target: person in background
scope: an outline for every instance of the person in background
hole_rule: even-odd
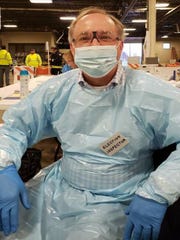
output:
[[[9,76],[12,63],[12,58],[10,52],[9,53],[6,49],[6,46],[2,45],[0,49],[0,87],[3,87],[4,85],[4,73],[5,75],[5,80],[6,86],[10,84],[10,76]]]
[[[74,59],[72,54],[71,51],[72,50],[69,50],[63,54],[63,59],[65,64],[63,65],[62,72],[63,73],[73,69],[77,67],[75,63],[74,64]]]
[[[51,68],[51,75],[57,75],[61,73],[62,65],[62,54],[60,53],[58,48],[56,47],[52,47],[51,50],[50,64]]]
[[[157,240],[163,218],[168,207],[174,203],[180,196],[180,91],[166,82],[143,71],[128,68],[124,69],[119,61],[123,46],[124,35],[123,26],[121,22],[101,8],[92,7],[83,10],[71,24],[69,30],[69,39],[70,47],[77,68],[52,78],[34,90],[24,99],[7,110],[3,116],[4,123],[0,130],[0,218],[1,222],[0,229],[6,235],[18,231],[7,239],[42,240],[70,240],[74,239],[83,240],[127,240],[134,239]],[[42,170],[28,185],[24,185],[17,172],[21,163],[21,158],[26,149],[41,139],[48,136],[57,137],[61,144],[63,152],[62,159]],[[176,148],[156,170],[153,163],[153,152],[172,144],[176,144]],[[19,198],[25,208],[30,208],[27,212],[22,206],[19,213]],[[31,205],[31,209],[28,201],[27,188]],[[3,233],[0,237],[3,240]]]
[[[36,52],[36,51],[33,47],[30,51],[30,52],[26,57],[25,62],[26,66],[32,67],[36,68],[42,66],[42,61],[41,56],[37,53]]]

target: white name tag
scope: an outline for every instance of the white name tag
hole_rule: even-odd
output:
[[[129,143],[127,139],[122,135],[119,133],[117,133],[114,135],[106,141],[101,144],[100,145],[100,149],[108,155],[111,156],[118,152],[119,151],[125,146]]]

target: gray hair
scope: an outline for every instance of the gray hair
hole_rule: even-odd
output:
[[[98,13],[103,14],[109,17],[114,23],[117,29],[119,36],[120,40],[123,40],[124,38],[124,27],[122,23],[115,17],[112,15],[107,13],[107,11],[101,8],[95,7],[90,7],[82,9],[76,19],[71,23],[68,34],[68,40],[70,44],[73,40],[73,36],[74,28],[78,21],[83,17],[90,14]]]

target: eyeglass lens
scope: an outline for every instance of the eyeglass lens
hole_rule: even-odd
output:
[[[102,44],[106,44],[109,43],[109,44],[113,43],[118,40],[120,40],[118,39],[120,38],[116,37],[116,35],[111,32],[98,31],[94,31],[92,32],[84,32],[79,35],[76,39],[73,39],[74,42],[80,44],[85,45],[83,44],[88,44],[92,43],[93,39],[97,39],[98,42]]]

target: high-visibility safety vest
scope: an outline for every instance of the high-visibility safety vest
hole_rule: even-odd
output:
[[[60,69],[62,68],[62,66],[58,66],[52,65],[51,68]]]
[[[12,59],[11,55],[7,50],[3,49],[1,49],[0,52],[0,65],[11,65],[12,63]]]
[[[27,66],[34,67],[38,67],[42,65],[42,60],[39,54],[35,53],[33,54],[28,54],[26,58],[25,63]]]

